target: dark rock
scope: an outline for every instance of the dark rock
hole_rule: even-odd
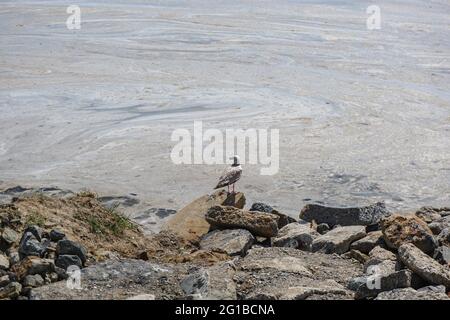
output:
[[[377,231],[369,233],[368,232],[367,236],[361,239],[356,241],[351,244],[350,249],[358,250],[359,251],[363,253],[368,254],[371,250],[377,246],[384,246],[385,244],[384,245],[383,235],[381,231]]]
[[[23,234],[23,235],[21,240],[19,244],[19,253],[20,259],[23,259],[28,256],[33,256],[42,257],[44,254],[46,250],[46,246],[40,242],[32,232],[28,231]]]
[[[331,226],[339,225],[344,226],[359,225],[363,225],[365,226],[374,224],[390,214],[383,203],[378,203],[365,207],[343,208],[329,207],[317,204],[307,204],[302,210],[299,218],[308,221],[314,221],[319,224],[322,223],[326,223]]]
[[[318,224],[316,229],[318,233],[323,235],[323,234],[327,233],[330,229],[329,225],[325,223],[322,223]]]
[[[17,275],[18,279],[22,279],[28,275],[33,275],[37,274],[44,275],[47,273],[54,272],[55,268],[54,261],[49,259],[44,259],[36,257],[31,256],[25,258],[16,265],[12,266],[11,270]]]
[[[2,275],[4,276],[0,276],[0,288],[5,286],[11,282],[9,275]]]
[[[450,247],[450,228],[446,228],[438,235],[437,240],[440,245]]]
[[[244,256],[249,248],[251,247],[255,240],[251,233],[244,229],[229,229],[225,230],[215,230],[205,235],[200,242],[200,249],[221,250],[225,251],[228,255],[232,256],[239,255]]]
[[[10,251],[8,255],[8,256],[10,263],[11,266],[16,264],[20,262],[20,257],[18,252],[14,251]]]
[[[291,223],[296,222],[296,219],[293,218],[287,215],[281,213],[269,205],[262,203],[254,203],[250,209],[250,211],[254,211],[270,213],[274,214],[278,216],[279,216],[278,225],[279,229]]]
[[[76,265],[78,268],[82,268],[82,264],[83,265],[81,260],[78,256],[74,255],[59,255],[57,259],[55,260],[55,264],[56,266],[65,270],[70,266]]]
[[[24,234],[28,232],[32,233],[35,238],[40,242],[42,240],[43,236],[43,231],[40,227],[35,225],[30,225],[32,226],[28,226],[24,231]]]
[[[223,229],[229,229],[236,228],[245,229],[251,232],[254,236],[271,237],[276,236],[278,232],[278,216],[269,213],[257,212],[256,211],[252,212],[246,211],[230,206],[212,206],[207,212],[205,217],[207,222],[214,228]]]
[[[388,247],[395,249],[398,249],[403,243],[412,243],[426,253],[432,253],[437,247],[437,242],[434,238],[432,232],[424,221],[417,217],[412,215],[407,216],[403,215],[394,215],[383,220],[381,223],[384,240]]]
[[[53,229],[52,231],[51,229],[49,236],[51,241],[57,242],[64,239],[65,238],[65,234],[62,232],[58,230]]]
[[[433,254],[433,258],[439,262],[439,263],[450,266],[450,247],[445,246],[441,246],[436,249]]]
[[[425,280],[432,284],[440,285],[444,285],[448,290],[450,287],[450,269],[446,266],[440,264],[427,255],[422,251],[418,248],[412,244],[406,243],[401,246],[398,250],[399,256],[402,262],[412,271],[417,274]]]
[[[65,239],[63,240],[58,241],[56,249],[56,253],[58,256],[61,255],[75,255],[79,257],[83,264],[83,265],[86,263],[87,259],[87,251],[81,244]]]
[[[201,269],[190,274],[185,278],[181,281],[180,285],[185,294],[190,295],[196,294],[200,295],[204,295],[208,292],[209,280],[209,276],[205,269]]]
[[[302,250],[311,251],[311,246],[314,239],[320,235],[320,234],[310,227],[309,224],[303,224],[295,222],[287,225],[280,229],[277,236],[272,239],[272,246],[277,247],[287,247],[294,248]]]
[[[312,251],[315,252],[319,251],[327,254],[333,253],[342,254],[348,251],[351,243],[362,238],[366,235],[364,226],[346,226],[344,227],[340,227],[333,229],[324,235],[319,236],[313,241],[312,246]]]

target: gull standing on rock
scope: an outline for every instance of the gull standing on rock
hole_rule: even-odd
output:
[[[233,189],[232,193],[235,193],[235,183],[240,179],[242,172],[242,168],[240,164],[240,160],[239,156],[236,155],[231,158],[233,160],[233,164],[225,171],[219,179],[219,181],[217,185],[214,189],[222,188],[223,187],[227,186],[228,188],[228,193],[230,193],[230,185],[232,185],[233,186],[232,191]]]

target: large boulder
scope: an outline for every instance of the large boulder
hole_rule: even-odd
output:
[[[450,300],[450,298],[444,293],[440,292],[418,291],[412,288],[405,288],[401,289],[396,289],[380,293],[374,300]]]
[[[364,267],[365,272],[370,266],[379,264],[386,260],[396,262],[397,260],[397,256],[392,252],[381,247],[377,246],[369,252],[369,259],[365,262]]]
[[[211,207],[219,205],[227,205],[242,209],[245,204],[245,198],[242,193],[228,194],[225,190],[221,190],[209,195],[203,196],[195,200],[180,210],[174,215],[169,218],[163,229],[174,232],[180,236],[188,240],[196,240],[208,232],[210,228],[210,224],[204,219],[207,212]]]
[[[450,289],[450,267],[442,265],[430,257],[418,248],[412,244],[406,243],[401,246],[398,250],[400,260],[411,270],[425,280],[432,284],[440,285],[444,285],[448,289]]]
[[[340,226],[363,225],[372,225],[377,223],[384,217],[389,215],[384,203],[379,202],[375,204],[363,207],[340,208],[334,207],[330,207],[317,204],[308,204],[300,211],[300,219],[308,221],[314,221],[319,224],[321,223],[325,223],[331,226],[340,225]]]
[[[342,254],[348,251],[351,243],[364,237],[366,234],[364,226],[345,226],[343,227],[337,227],[333,229],[327,233],[318,237],[313,241],[312,246],[312,251],[315,252],[319,251],[325,253],[329,254],[333,253]]]
[[[246,211],[230,206],[212,206],[205,215],[206,220],[211,226],[212,228],[227,229],[239,228],[248,230],[255,236],[265,237],[267,238],[276,236],[278,232],[278,216],[269,213],[257,212],[258,211],[252,212]]]
[[[302,250],[311,251],[311,246],[314,239],[320,235],[318,232],[311,228],[309,224],[304,224],[295,222],[286,225],[280,229],[277,236],[272,239],[272,246],[279,247],[289,247],[298,249]]]
[[[84,246],[76,242],[67,239],[63,239],[63,240],[58,241],[56,248],[56,253],[58,256],[65,255],[71,255],[78,256],[82,263],[85,264],[87,260],[87,251]]]
[[[297,220],[293,218],[280,212],[269,205],[262,203],[256,202],[258,203],[253,203],[253,204],[250,209],[250,211],[254,211],[270,213],[274,214],[278,216],[279,216],[278,224],[278,228],[281,228],[291,223],[297,222],[295,221]]]
[[[363,253],[367,254],[374,248],[378,246],[384,246],[385,244],[384,245],[383,235],[381,231],[375,231],[369,233],[363,238],[354,242],[351,244],[350,249],[357,250]]]
[[[215,230],[205,235],[200,242],[200,248],[206,250],[221,250],[225,251],[228,255],[232,256],[239,255],[244,256],[249,248],[251,247],[255,240],[252,234],[248,231],[244,229],[228,229],[224,230]]]
[[[424,221],[416,216],[412,215],[394,215],[382,220],[381,225],[384,240],[390,248],[397,249],[404,243],[412,243],[426,253],[432,253],[437,247],[437,242],[434,238],[432,232]]]
[[[360,275],[362,271],[359,263],[344,259],[339,256],[308,252],[290,248],[270,247],[272,248],[252,248],[244,258],[240,258],[236,263],[237,272],[234,278],[236,282],[238,298],[243,299],[348,299],[353,298],[353,292],[345,288],[348,282],[353,277]]]
[[[42,257],[44,254],[47,248],[46,243],[41,242],[41,240],[36,237],[35,233],[29,231],[25,231],[20,241],[19,246],[19,250],[18,250],[20,258],[22,259],[28,256],[33,256]]]

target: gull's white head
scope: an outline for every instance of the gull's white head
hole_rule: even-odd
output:
[[[234,161],[233,162],[232,166],[239,166],[240,164],[240,157],[238,155],[235,155],[229,159]]]

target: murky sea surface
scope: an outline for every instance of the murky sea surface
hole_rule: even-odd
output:
[[[136,194],[146,205],[177,209],[199,196],[211,192],[225,165],[175,165],[170,159],[172,130],[183,128],[193,131],[193,121],[202,120],[204,128],[280,129],[280,169],[275,176],[260,176],[261,165],[243,165],[244,174],[236,189],[245,192],[249,203],[262,200],[293,216],[308,202],[321,202],[332,205],[357,205],[382,200],[391,208],[403,211],[426,205],[450,205],[450,3],[446,1],[416,1],[385,0],[375,1],[381,10],[381,30],[368,30],[366,25],[368,1],[236,1],[128,1],[75,1],[81,7],[81,30],[67,30],[67,1],[0,1],[0,185],[53,185],[72,189],[91,188],[102,194]]]

